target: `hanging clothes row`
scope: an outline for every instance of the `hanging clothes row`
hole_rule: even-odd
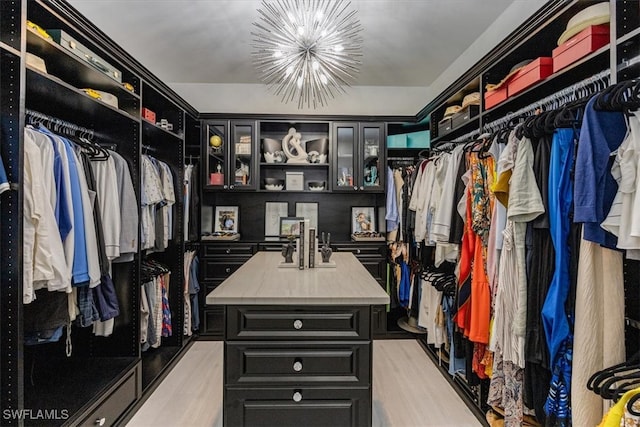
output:
[[[174,183],[174,175],[169,165],[148,154],[142,154],[141,159],[142,191],[141,204],[141,249],[146,251],[146,253],[161,252],[167,248],[170,240],[174,239],[173,208],[176,202],[176,197]]]
[[[473,346],[472,354],[467,354],[467,377],[491,378],[488,403],[505,413],[505,425],[521,425],[525,416],[534,412],[539,422],[561,425],[596,425],[602,417],[602,404],[585,395],[587,378],[595,371],[624,359],[624,301],[622,251],[632,258],[637,247],[633,213],[637,180],[634,166],[638,164],[636,141],[638,131],[638,83],[626,82],[601,90],[595,82],[605,77],[600,76],[582,89],[599,91],[595,95],[573,90],[573,96],[583,96],[559,108],[528,116],[513,116],[477,139],[435,153],[419,163],[409,207],[416,215],[414,238],[422,247],[432,247],[434,267],[449,261],[457,263],[457,288],[453,310],[456,328]],[[448,306],[440,293],[422,292],[420,306],[430,308],[424,324],[435,337],[432,343],[443,345],[447,340],[441,339],[443,322],[434,322]]]
[[[167,266],[155,260],[150,259],[146,259],[141,262],[141,284],[140,311],[141,318],[140,327],[140,341],[142,351],[146,351],[150,348],[157,348],[161,346],[161,338],[172,336],[173,330],[172,325],[171,312],[169,304],[169,288],[171,271]]]
[[[184,165],[184,187],[183,191],[184,195],[184,241],[198,241],[200,237],[199,206],[200,205],[199,194],[199,165],[190,163]]]
[[[200,289],[198,278],[199,261],[196,250],[187,250],[184,255],[184,285],[183,289],[184,299],[184,327],[183,334],[189,336],[199,330],[199,299],[198,297]]]
[[[127,162],[115,152],[105,150],[89,138],[92,133],[69,123],[28,110],[29,123],[24,130],[25,150],[23,176],[24,185],[23,236],[23,301],[25,305],[25,334],[28,345],[54,341],[60,338],[63,328],[72,322],[81,327],[94,326],[94,334],[109,336],[113,330],[113,320],[119,313],[117,297],[111,277],[111,262],[125,262],[137,249],[137,220],[136,199]],[[128,212],[132,203],[135,213]]]

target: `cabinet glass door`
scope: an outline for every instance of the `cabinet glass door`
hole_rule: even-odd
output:
[[[360,131],[360,148],[359,165],[358,169],[359,173],[359,181],[357,184],[361,190],[378,190],[384,185],[383,178],[384,180],[383,158],[384,156],[383,125],[377,123],[375,124],[361,124]]]
[[[229,188],[234,189],[256,189],[255,181],[257,164],[256,156],[255,131],[256,127],[254,122],[235,122],[231,121],[231,141],[230,146],[232,153],[229,169],[230,176],[228,180]]]
[[[212,187],[226,188],[227,184],[226,174],[227,166],[227,153],[228,149],[227,136],[227,131],[228,127],[226,122],[207,123],[206,130],[206,150],[207,154],[206,158],[207,164],[206,185]]]
[[[354,175],[356,162],[355,158],[357,150],[356,151],[358,123],[334,123],[332,135],[334,139],[333,170],[334,171],[333,190],[353,190],[357,189],[356,178]]]

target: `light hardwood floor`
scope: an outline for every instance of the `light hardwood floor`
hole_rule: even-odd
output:
[[[416,341],[412,340],[376,340],[373,349],[373,427],[474,427],[482,425],[447,382]],[[222,427],[222,378],[223,342],[200,341],[193,344],[184,356],[129,422],[126,427]]]

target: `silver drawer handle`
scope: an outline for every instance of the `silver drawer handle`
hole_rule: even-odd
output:
[[[300,402],[302,399],[303,398],[301,392],[295,392],[293,395],[293,401],[296,402]]]
[[[293,326],[296,330],[300,330],[302,328],[303,324],[303,322],[301,320],[297,319],[293,322]]]
[[[100,426],[101,426],[105,425],[106,421],[106,418],[104,417],[96,419],[96,420],[94,424]]]
[[[228,254],[232,253],[231,252],[231,249],[229,248],[227,248],[225,252]]]
[[[229,273],[231,269],[229,268],[231,267],[227,267],[225,270],[226,273]]]
[[[296,361],[293,365],[293,369],[295,372],[299,372],[302,371],[303,367],[303,365],[301,361]]]

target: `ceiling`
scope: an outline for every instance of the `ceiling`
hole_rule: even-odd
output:
[[[68,0],[71,4],[99,28],[200,112],[237,113],[310,113],[298,110],[297,103],[282,104],[279,99],[266,92],[251,64],[251,33],[261,2],[256,0]],[[351,5],[356,11],[363,28],[363,56],[361,70],[354,85],[343,95],[329,101],[329,106],[319,112],[341,114],[372,113],[371,104],[375,104],[381,115],[415,115],[428,101],[430,89],[456,61],[469,54],[470,48],[490,32],[506,9],[515,10],[519,21],[510,25],[517,25],[534,11],[528,0],[352,0]],[[494,46],[496,41],[491,40],[489,46]]]

